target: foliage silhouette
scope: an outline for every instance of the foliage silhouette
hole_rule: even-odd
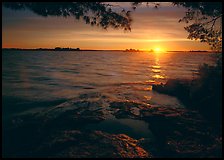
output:
[[[185,16],[178,21],[181,22],[189,23],[191,24],[184,28],[189,33],[188,38],[194,40],[200,40],[201,42],[205,42],[209,44],[213,50],[217,51],[221,51],[222,49],[222,3],[220,2],[173,2],[171,3],[175,6],[180,6],[184,7],[188,9],[186,12]],[[134,9],[139,5],[144,3],[142,2],[135,2],[133,3],[132,4]],[[159,7],[161,3],[154,3],[155,7],[157,8]],[[147,5],[150,3],[148,2],[145,4]]]
[[[48,16],[61,16],[65,17],[72,16],[78,19],[82,18],[87,24],[100,26],[106,29],[110,26],[114,28],[122,29],[127,30],[131,30],[131,25],[132,19],[130,15],[131,11],[127,11],[124,9],[119,13],[112,10],[115,6],[101,2],[59,2],[55,3],[51,2],[7,2],[3,4],[4,6],[15,10],[28,9],[39,15],[47,17]],[[184,17],[179,20],[179,22],[191,23],[184,29],[189,33],[188,38],[194,40],[200,40],[201,42],[205,42],[209,44],[213,50],[220,51],[222,50],[222,2],[171,2],[175,6],[180,6],[184,7],[188,9]],[[140,5],[144,2],[132,2],[132,9],[136,9]],[[151,2],[145,2],[148,7],[151,3],[156,8],[160,7],[161,3]]]
[[[125,11],[124,9],[119,13],[112,10],[112,5],[101,3],[103,2],[56,2],[58,3],[50,2],[6,2],[2,4],[7,8],[13,9],[14,10],[18,10],[27,9],[32,11],[37,14],[45,17],[50,16],[61,16],[65,17],[72,16],[76,18],[74,19],[82,19],[84,20],[86,24],[100,26],[105,29],[106,29],[110,26],[114,28],[121,28],[125,30],[131,30],[131,24],[132,20],[130,15],[130,11]]]
[[[198,38],[201,42],[205,42],[207,43],[211,46],[213,50],[221,51],[222,49],[222,3],[220,2],[174,2],[174,5],[180,5],[184,7],[188,8],[186,14],[183,18],[178,21],[181,22],[187,22],[185,23],[193,22],[192,24],[184,28],[189,32],[188,38],[197,40]]]

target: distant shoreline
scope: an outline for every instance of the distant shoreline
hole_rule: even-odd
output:
[[[211,52],[213,51],[201,50],[192,50],[188,51],[166,51],[169,52]]]
[[[100,50],[86,49],[76,49],[72,48],[66,49],[59,49],[45,48],[28,49],[18,48],[2,48],[2,50],[8,50],[12,51],[10,50],[19,51],[124,51],[122,50]]]
[[[31,47],[31,49],[17,48],[2,48],[2,51],[122,51],[122,52],[126,50],[103,50],[91,49],[87,49],[71,48],[58,48],[60,49],[56,48],[36,48],[32,49]],[[192,50],[188,51],[165,51],[168,52],[212,52],[214,51],[200,50]],[[144,50],[140,51],[138,52],[149,52]]]

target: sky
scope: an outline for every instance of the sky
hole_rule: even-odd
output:
[[[187,39],[188,33],[184,29],[185,23],[178,23],[178,20],[184,16],[186,9],[181,7],[175,7],[167,3],[163,3],[159,9],[155,9],[154,7],[148,7],[145,5],[140,6],[134,11],[131,14],[133,21],[131,27],[131,33],[120,29],[117,30],[110,28],[106,30],[96,26],[90,26],[80,19],[79,21],[72,17],[65,18],[61,17],[42,17],[33,13],[32,11],[26,10],[15,11],[2,7],[2,48],[46,48],[65,47],[85,49],[119,50],[122,50],[131,48],[143,50],[159,49],[164,51],[173,50],[210,50],[209,46],[205,43],[200,42]],[[115,3],[126,9],[130,9],[130,3],[126,2],[118,2]],[[114,10],[118,10],[116,6]]]

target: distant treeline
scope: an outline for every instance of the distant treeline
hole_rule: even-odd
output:
[[[166,51],[169,52],[210,52],[206,50],[191,50],[189,51]]]
[[[123,51],[121,50],[100,50],[86,49],[82,49],[82,50],[79,48],[63,48],[57,47],[55,48],[41,48],[31,49],[15,48],[2,48],[2,51],[13,51],[11,50],[18,51]]]
[[[29,49],[15,48],[4,48],[1,50],[15,50],[30,51],[81,51],[80,48],[65,48],[57,47],[55,48],[43,48]]]

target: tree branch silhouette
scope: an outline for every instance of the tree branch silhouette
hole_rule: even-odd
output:
[[[178,21],[187,23],[191,22],[191,25],[185,27],[185,30],[189,33],[188,38],[191,39],[196,40],[200,40],[201,42],[205,42],[209,44],[213,50],[220,51],[222,50],[222,3],[220,2],[174,2],[173,4],[178,6],[182,6],[188,8],[188,10],[183,18]]]
[[[170,2],[175,6],[180,6],[184,7],[188,9],[184,17],[179,20],[179,22],[191,23],[191,24],[184,28],[189,34],[187,38],[194,40],[200,40],[200,42],[205,42],[209,44],[213,50],[217,51],[221,51],[222,49],[222,3],[220,2]],[[138,6],[144,3],[142,2],[132,2],[133,8],[139,7]],[[153,3],[157,5],[157,9],[159,5],[156,3]]]
[[[109,26],[115,28],[127,30],[131,31],[131,24],[132,20],[130,15],[130,11],[125,11],[124,9],[120,12],[119,13],[112,10],[113,5],[105,4],[101,2],[56,2],[58,3],[50,2],[4,2],[3,5],[4,7],[9,8],[15,10],[23,10],[27,9],[32,11],[37,14],[45,17],[50,16],[60,16],[67,17],[71,16],[79,20],[79,19],[83,19],[87,25],[88,24],[89,24],[93,26],[99,26],[105,29],[107,29]]]
[[[61,16],[65,17],[72,16],[76,19],[84,19],[85,23],[94,26],[100,26],[105,29],[110,27],[127,30],[131,31],[131,24],[132,20],[131,15],[131,11],[123,9],[119,13],[112,10],[115,6],[101,2],[59,2],[55,3],[51,2],[5,2],[2,6],[16,10],[27,9],[32,11],[37,14],[45,17],[50,16]],[[175,6],[180,6],[184,7],[188,9],[184,17],[179,20],[179,22],[192,23],[184,28],[189,34],[187,38],[194,40],[200,40],[201,42],[205,42],[209,44],[213,50],[222,51],[222,3],[220,2],[171,2]],[[134,10],[140,5],[144,2],[132,2],[132,9]],[[160,7],[160,3],[154,2],[145,2],[148,7],[151,3],[156,8]]]

